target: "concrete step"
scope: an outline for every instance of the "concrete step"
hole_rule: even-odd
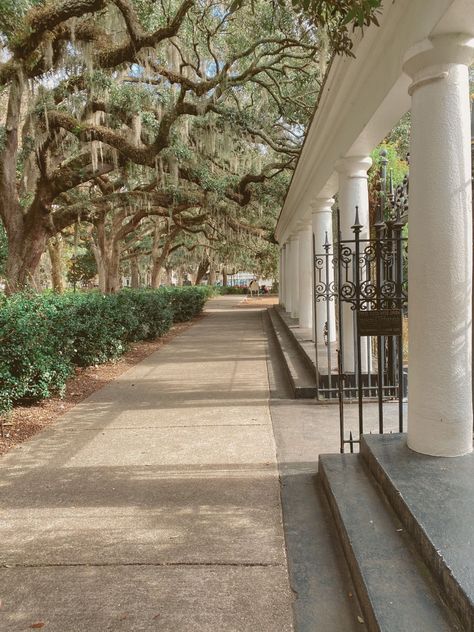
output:
[[[389,434],[385,435],[367,435],[361,438],[360,454],[419,551],[438,584],[441,593],[457,614],[466,630],[474,631],[474,508],[472,501],[474,490],[474,453],[453,459],[432,457],[414,452],[406,446],[406,434]]]
[[[337,533],[340,539],[362,609],[364,620],[370,632],[457,632],[463,629],[442,600],[434,580],[414,547],[410,537],[384,498],[376,483],[359,455],[321,455],[319,459],[319,470],[322,484],[330,505]]]
[[[295,348],[301,359],[311,373],[316,375],[315,353],[314,344],[315,343],[307,339],[307,330],[301,330],[297,327],[298,323],[298,319],[291,318],[280,305],[272,307],[275,313],[288,333],[295,343]],[[305,332],[306,336],[304,340],[301,332]]]
[[[314,371],[310,370],[307,364],[302,358],[297,344],[282,322],[275,309],[271,308],[267,310],[277,345],[278,352],[285,368],[292,393],[294,398],[312,398],[316,397],[317,391]]]

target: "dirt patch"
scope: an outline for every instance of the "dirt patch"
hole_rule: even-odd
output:
[[[175,337],[190,327],[199,320],[205,317],[205,313],[188,322],[174,325],[168,333],[162,337],[153,341],[145,341],[133,343],[127,353],[115,361],[99,365],[83,368],[75,368],[75,374],[68,380],[63,397],[56,396],[29,406],[16,405],[3,424],[3,436],[0,436],[0,455],[4,454],[17,445],[28,439],[46,427],[52,424],[61,416],[80,402],[168,343]]]

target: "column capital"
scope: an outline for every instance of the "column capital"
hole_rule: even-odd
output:
[[[332,212],[332,207],[335,201],[333,197],[319,197],[313,199],[310,204],[312,214],[319,213],[328,212]]]
[[[431,37],[418,42],[408,50],[404,58],[403,71],[413,79],[413,83],[408,90],[410,94],[421,85],[445,78],[448,72],[447,65],[452,64],[470,65],[474,59],[474,39],[471,35],[460,33],[449,33]]]
[[[367,178],[367,172],[372,164],[372,160],[370,156],[348,156],[338,160],[336,163],[335,168],[338,173],[345,175],[350,178]]]

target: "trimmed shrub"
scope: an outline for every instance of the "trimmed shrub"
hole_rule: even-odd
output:
[[[248,294],[248,287],[246,286],[222,286],[218,289],[220,289],[220,293],[224,295],[241,295]]]
[[[212,288],[200,287],[179,288],[161,288],[157,290],[123,290],[113,295],[105,295],[95,292],[59,295],[46,293],[40,295],[18,294],[8,298],[0,296],[0,414],[9,410],[14,403],[23,400],[39,400],[63,391],[67,379],[72,373],[75,366],[87,366],[101,363],[117,358],[125,352],[129,342],[154,339],[166,333],[174,322],[185,322],[200,313],[208,297],[213,293]]]
[[[172,306],[164,290],[136,290],[126,289],[115,295],[119,308],[115,314],[121,324],[126,328],[128,341],[151,340],[162,335],[167,332],[175,321]]]
[[[196,316],[201,312],[208,297],[212,293],[210,287],[208,290],[207,286],[188,286],[190,287],[178,288],[173,287],[169,288],[163,288],[166,292],[173,314],[174,322],[184,322]]]
[[[41,296],[17,295],[8,300],[3,300],[0,309],[0,413],[8,410],[15,401],[22,399],[41,399],[49,396],[54,392],[61,392],[67,378],[72,372],[72,363],[67,350],[68,345],[60,335],[51,335],[55,325],[60,323],[59,311],[53,303],[42,300]]]

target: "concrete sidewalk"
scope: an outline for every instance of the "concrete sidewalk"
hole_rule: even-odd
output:
[[[65,415],[61,421],[0,460],[0,631],[28,631],[36,622],[49,632],[161,631],[178,632],[283,632],[292,630],[292,596],[288,581],[275,450],[268,401],[267,357],[261,310],[238,307],[240,298],[225,297],[211,301],[207,317]]]

